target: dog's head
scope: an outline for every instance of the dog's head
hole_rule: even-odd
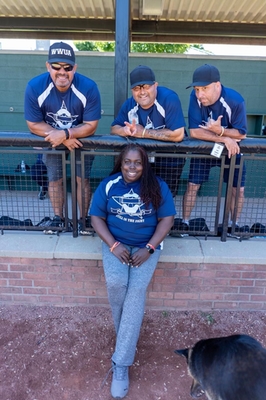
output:
[[[265,374],[266,366],[266,349],[255,339],[247,335],[236,334],[231,336],[205,339],[198,341],[193,347],[174,351],[176,353],[185,357],[187,361],[188,371],[193,380],[190,393],[193,398],[199,398],[204,392],[208,399],[231,400],[238,398],[244,400],[260,400],[265,399],[266,385],[266,378]],[[256,387],[256,397],[254,394],[254,387]]]
[[[192,383],[190,391],[190,393],[193,398],[197,398],[203,395],[205,392],[201,385],[201,384],[196,378],[194,372],[193,374],[193,369],[192,358],[193,348],[188,348],[184,349],[181,349],[175,350],[176,355],[177,354],[185,357],[187,362],[189,375],[192,377]]]

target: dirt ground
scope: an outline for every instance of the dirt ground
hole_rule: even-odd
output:
[[[110,358],[113,351],[115,337],[109,308],[97,308],[75,307],[70,308],[17,306],[0,306],[0,400],[111,400],[110,390],[111,374],[103,385],[104,379],[110,367]],[[191,346],[198,340],[203,338],[228,335],[235,333],[245,333],[254,337],[264,345],[266,340],[266,315],[261,312],[200,312],[146,311],[141,332],[134,364],[130,369],[130,388],[126,400],[191,400],[189,393],[191,379],[187,373],[185,359],[175,354],[174,349]],[[204,395],[201,400],[206,400]]]

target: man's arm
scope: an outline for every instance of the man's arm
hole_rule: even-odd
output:
[[[192,138],[217,142],[217,136],[220,141],[222,137],[226,137],[237,140],[241,140],[245,138],[247,134],[242,134],[238,129],[232,128],[223,127],[221,123],[223,116],[221,115],[216,119],[218,120],[210,119],[208,121],[205,125],[199,125],[199,129],[190,129],[190,133]]]
[[[87,137],[93,135],[97,128],[98,120],[96,121],[91,121],[87,122],[85,121],[81,124],[75,127],[68,129],[69,133],[69,139],[66,139],[66,134],[63,128],[62,130],[51,128],[51,126],[43,121],[38,123],[27,121],[28,129],[33,133],[37,135],[45,138],[45,141],[49,141],[53,147],[59,146],[60,144],[64,144],[69,150],[73,150],[75,148],[82,147],[82,143],[77,139]]]
[[[131,135],[130,129],[126,126],[114,125],[115,126],[111,126],[111,130],[110,132],[111,134],[116,135],[123,137],[127,137]]]
[[[177,129],[172,131],[172,130],[166,128],[162,129],[146,129],[143,137],[146,138],[152,139],[165,141],[180,142],[184,139],[184,127],[182,127]]]
[[[75,138],[83,138],[91,136],[94,134],[97,128],[98,124],[99,121],[97,120],[93,121],[85,121],[77,126],[76,126],[69,128],[70,136],[72,139]]]
[[[242,134],[236,129],[232,129],[224,128],[223,135],[221,135],[222,131],[222,128],[220,127],[219,131],[219,135],[217,132],[217,134],[211,131],[204,128],[190,129],[190,134],[191,138],[196,139],[215,142],[224,143],[224,139],[229,138],[239,141],[245,138],[246,138],[246,134]]]
[[[50,131],[51,130],[51,126],[43,121],[41,122],[34,122],[26,121],[28,127],[30,131],[30,132],[42,137],[46,137],[46,132]]]
[[[138,125],[132,124],[128,124],[130,123],[126,122],[124,127],[117,125],[111,127],[111,134],[114,134],[125,137],[129,136],[133,136],[137,138],[145,138],[164,141],[181,142],[184,137],[184,127],[179,128],[173,131],[169,129],[163,128],[165,129],[144,129],[143,125],[137,124]]]
[[[206,126],[195,129],[190,129],[190,134],[191,138],[225,144],[228,151],[228,156],[229,158],[235,154],[239,154],[240,150],[239,145],[238,147],[238,142],[245,138],[246,136],[245,134],[241,134],[237,129],[233,129],[223,128],[222,130],[221,124],[219,128],[215,127],[208,128],[206,124]]]

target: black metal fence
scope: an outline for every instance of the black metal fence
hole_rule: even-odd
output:
[[[64,146],[53,150],[41,137],[25,132],[0,132],[0,227],[2,234],[7,230],[29,230],[42,231],[50,233],[73,232],[73,236],[77,238],[79,222],[83,222],[84,228],[88,233],[94,230],[85,220],[86,211],[84,165],[87,157],[95,156],[90,176],[90,184],[92,195],[99,182],[111,172],[115,158],[129,141],[134,141],[144,146],[149,154],[150,160],[155,169],[154,161],[156,158],[156,173],[166,180],[171,189],[176,207],[175,223],[169,235],[180,237],[188,235],[219,236],[223,242],[229,235],[241,240],[253,237],[266,237],[266,213],[265,209],[266,195],[266,139],[245,139],[240,143],[242,156],[240,165],[235,165],[235,156],[230,161],[230,166],[225,163],[225,150],[220,159],[220,166],[211,168],[209,179],[201,185],[196,202],[191,214],[188,229],[184,229],[182,222],[182,204],[187,185],[191,158],[202,158],[212,160],[216,157],[210,155],[214,143],[186,139],[181,143],[160,142],[146,139],[127,139],[110,135],[104,136],[94,136],[81,140],[83,144],[80,161],[78,161],[75,152],[69,153]],[[54,217],[54,212],[47,189],[47,178],[45,169],[39,169],[40,174],[36,174],[36,162],[38,163],[41,155],[48,154],[59,155],[63,176],[64,221],[62,225],[48,230],[49,221]],[[240,218],[236,226],[236,210],[240,197],[240,178],[236,191],[235,208],[232,212],[232,226],[228,226],[234,173],[235,168],[242,174],[244,163],[246,167],[246,176],[244,204]],[[81,164],[81,211],[77,206],[76,167]],[[228,183],[223,182],[224,171],[228,171]],[[180,167],[177,173],[176,164]],[[79,214],[83,215],[82,221]]]

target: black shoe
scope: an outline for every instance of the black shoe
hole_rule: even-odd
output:
[[[92,236],[94,235],[94,231],[91,225],[91,220],[90,216],[87,216],[85,219],[85,228],[83,221],[80,221],[78,227],[79,234],[83,236]]]
[[[189,227],[188,223],[182,222],[181,222],[178,228],[179,230],[184,231],[189,231]]]
[[[45,217],[35,226],[47,227],[45,226],[50,226],[51,221],[50,217]]]
[[[63,220],[60,216],[56,215],[55,215],[51,221],[51,222],[50,226],[53,227],[63,227],[64,220],[63,222]]]
[[[48,221],[47,220],[46,228],[43,232],[46,234],[52,234],[57,232],[59,230],[53,230],[53,228],[63,228],[64,224],[64,220],[60,217],[61,216],[55,215],[52,220]]]
[[[189,231],[189,226],[187,223],[183,222],[181,218],[174,218],[174,223],[169,234],[170,236],[182,238],[185,237],[189,236],[188,235],[187,233],[180,233],[185,231],[185,232]]]
[[[184,222],[181,222],[178,228],[178,230],[182,231],[183,232],[185,231],[186,232],[190,230],[190,228],[188,224]],[[186,237],[190,236],[189,235],[188,233],[181,233],[179,234],[181,238]]]
[[[45,200],[46,198],[47,193],[47,189],[42,187],[41,185],[39,194],[38,196],[40,200]]]
[[[181,218],[174,218],[174,223],[172,227],[172,230],[183,231],[187,231],[189,230],[189,226],[188,223],[183,222]]]

